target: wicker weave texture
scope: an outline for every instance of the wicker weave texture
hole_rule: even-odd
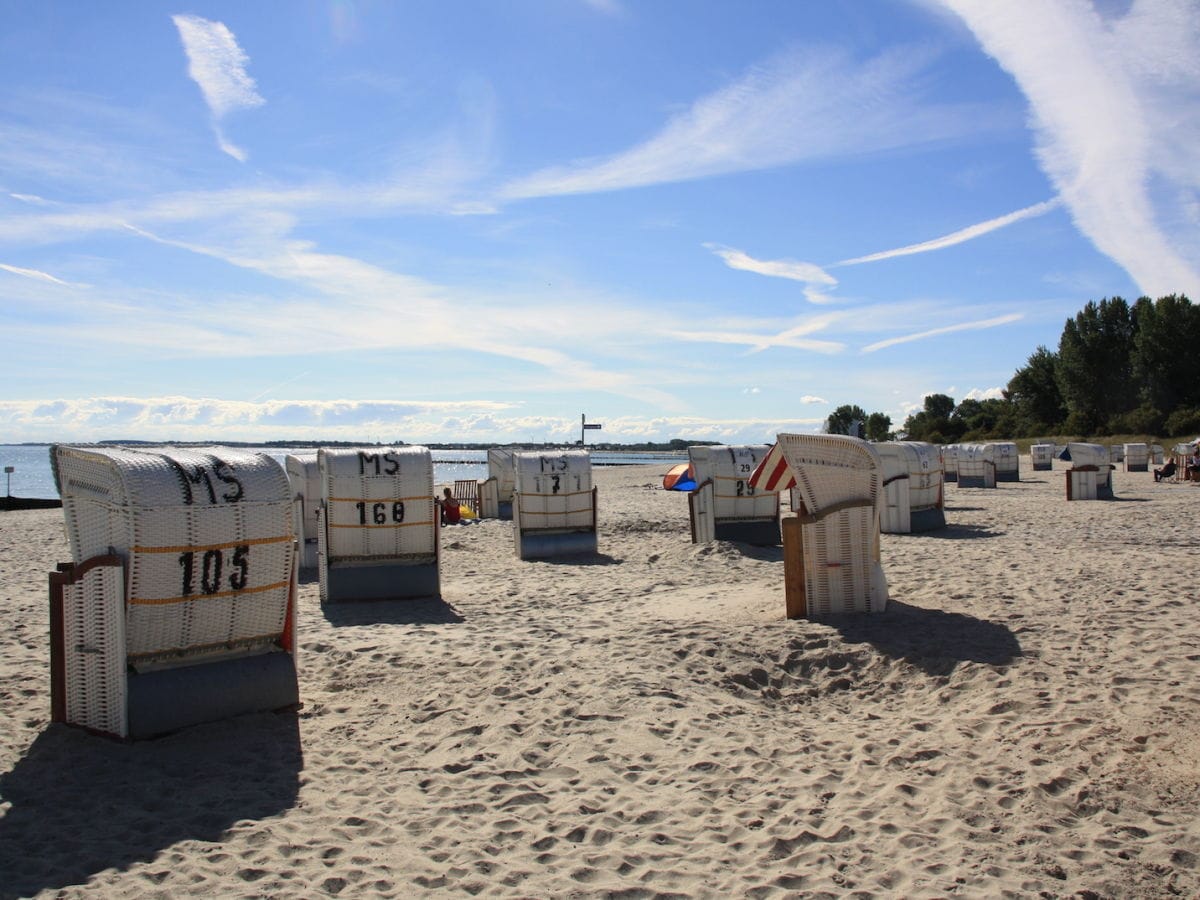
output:
[[[320,471],[316,451],[288,455],[285,459],[285,466],[293,497],[298,498],[302,513],[296,524],[297,535],[302,541],[316,538],[316,510],[321,498],[321,484]]]
[[[1040,466],[1051,467],[1055,452],[1055,445],[1051,443],[1044,444],[1035,444],[1031,445],[1030,450],[1031,462],[1036,467]]]
[[[74,562],[112,551],[127,560],[126,652],[131,659],[169,656],[214,648],[241,649],[248,643],[270,643],[283,633],[294,568],[293,510],[286,473],[268,456],[224,448],[152,451],[123,448],[54,447],[54,454]]]
[[[938,507],[943,495],[943,475],[941,453],[937,446],[923,442],[889,442],[873,445],[882,461],[884,481],[888,481],[900,476],[908,476],[887,486],[889,492],[895,484],[898,490],[904,490],[903,483],[907,482],[908,503],[911,510],[918,511]]]
[[[520,516],[516,527],[522,531],[592,529],[595,523],[594,496],[592,489],[591,460],[586,451],[568,451],[557,453],[526,452],[514,454],[515,484],[515,514]]]
[[[322,499],[326,520],[323,524],[327,565],[343,560],[379,560],[434,557],[436,553],[436,509],[434,499],[433,464],[430,451],[424,447],[385,447],[354,449],[321,449],[319,453]]]
[[[759,463],[771,449],[769,445],[689,446],[689,457],[697,484],[711,479],[713,486],[713,513],[715,522],[764,520],[777,518],[778,513],[778,494],[774,492],[757,491],[748,481]]]
[[[487,458],[489,478],[495,478],[497,483],[498,502],[511,503],[515,485],[514,451],[502,448],[494,448],[488,450]]]
[[[843,613],[881,611],[887,606],[887,587],[880,560],[881,459],[871,444],[850,436],[780,434],[777,439],[797,480],[793,503],[803,502],[804,512],[813,519],[803,524],[804,567],[809,615],[817,617]]]
[[[69,723],[123,738],[127,736],[126,673],[123,571],[120,566],[99,566],[88,571],[77,581],[63,585],[63,635],[65,679],[65,719]]]
[[[1124,448],[1124,460],[1126,471],[1146,471],[1150,458],[1150,447],[1145,443],[1125,443]]]

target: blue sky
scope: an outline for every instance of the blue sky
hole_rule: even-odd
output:
[[[572,441],[583,413],[605,427],[590,439],[768,441],[779,431],[816,431],[834,408],[851,402],[901,422],[929,393],[994,397],[1039,344],[1055,348],[1064,322],[1090,300],[1181,292],[1200,298],[1200,12],[1196,0],[1012,3],[1007,0],[672,2],[597,0],[409,3],[355,0],[243,3],[0,3],[0,289],[5,347],[0,363],[0,441],[313,438],[383,441]]]

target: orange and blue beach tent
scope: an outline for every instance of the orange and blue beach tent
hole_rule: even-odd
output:
[[[665,490],[692,491],[697,487],[695,476],[690,463],[682,463],[672,467],[663,478],[663,486]]]

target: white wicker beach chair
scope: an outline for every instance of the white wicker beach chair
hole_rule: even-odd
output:
[[[758,490],[750,482],[750,477],[770,449],[769,445],[735,446],[689,446],[689,460],[698,486],[689,495],[689,513],[693,543],[706,543],[716,540],[733,541],[762,546],[777,546],[781,540],[779,520],[780,501],[778,492]]]
[[[943,478],[943,483],[957,483],[958,479],[958,458],[961,444],[949,444],[941,447]]]
[[[994,450],[995,478],[996,482],[1016,482],[1020,481],[1019,465],[1020,455],[1018,445],[1014,442],[994,442],[992,445]]]
[[[888,597],[887,586],[880,560],[880,511],[882,484],[881,462],[872,445],[857,438],[838,435],[779,434],[777,445],[794,479],[793,506],[797,514],[783,518],[786,603],[788,618],[816,618],[851,612],[877,612],[885,609]]]
[[[958,487],[963,488],[996,488],[996,470],[994,446],[990,444],[967,444],[960,446],[958,454]]]
[[[322,500],[318,515],[320,594],[322,604],[341,601],[399,599],[440,595],[439,536],[440,519],[434,498],[433,465],[430,451],[426,447],[407,446],[348,449],[321,448],[318,456],[322,486]]]
[[[1113,499],[1112,478],[1113,465],[1110,461],[1110,449],[1098,444],[1077,442],[1067,444],[1072,466],[1065,474],[1067,501]]]
[[[565,555],[595,554],[598,548],[597,521],[597,492],[592,484],[590,455],[585,451],[535,452],[525,451],[514,454],[515,481],[512,507],[516,553],[520,559],[539,559]]]
[[[1052,470],[1056,447],[1053,443],[1040,443],[1031,445],[1030,450],[1032,469],[1035,471],[1047,471]]]
[[[238,714],[296,706],[298,695],[295,662],[296,541],[291,491],[283,467],[266,455],[228,449],[161,450],[54,445],[50,458],[61,496],[72,560],[50,576],[51,606],[52,711],[55,720],[122,738],[139,739]]]
[[[299,562],[301,569],[316,569],[318,565],[318,522],[317,511],[321,501],[321,484],[317,450],[292,453],[285,457],[285,467],[293,494],[295,508],[294,515],[300,551]]]
[[[1145,443],[1135,443],[1124,443],[1124,471],[1129,472],[1145,472],[1149,471],[1150,455],[1150,447]]]
[[[883,471],[883,503],[881,507],[881,531],[885,533],[908,533],[934,530],[946,526],[940,449],[932,444],[921,442],[886,442],[872,445],[880,457]]]
[[[480,507],[478,513],[482,518],[512,519],[512,502],[515,482],[514,451],[502,448],[493,448],[488,450],[487,460],[488,468],[488,478],[479,483],[478,491]]]

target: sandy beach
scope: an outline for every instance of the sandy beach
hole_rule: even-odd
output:
[[[711,897],[1197,897],[1200,893],[1200,630],[1196,524],[1200,485],[1154,483],[1151,473],[1115,473],[1113,502],[1065,502],[1062,469],[1033,473],[1025,456],[1020,481],[989,490],[946,487],[948,528],[922,535],[883,535],[882,553],[892,601],[886,614],[821,623],[784,619],[782,550],[727,543],[690,544],[685,495],[660,489],[665,465],[598,469],[601,553],[594,558],[522,563],[514,553],[510,522],[485,521],[442,531],[442,599],[320,607],[315,579],[301,584],[299,713],[245,716],[141,743],[123,744],[50,723],[46,574],[69,557],[60,509],[0,512],[0,566],[7,619],[0,646],[0,897]]]

